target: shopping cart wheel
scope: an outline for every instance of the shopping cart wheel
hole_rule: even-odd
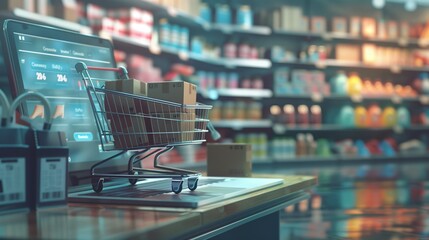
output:
[[[130,178],[128,179],[131,185],[135,185],[137,183],[138,179],[136,178]],[[130,175],[138,175],[138,172],[132,170],[127,173]]]
[[[177,194],[181,192],[183,187],[183,180],[179,179],[173,179],[172,182],[172,191]]]
[[[97,178],[93,177],[91,180],[93,191],[97,193],[101,192],[103,188],[103,184],[104,180],[103,178]]]
[[[198,177],[190,177],[192,178],[188,178],[188,186],[189,190],[193,191],[197,188],[198,184]]]

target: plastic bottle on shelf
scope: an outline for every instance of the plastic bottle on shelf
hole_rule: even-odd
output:
[[[268,144],[267,135],[264,133],[260,133],[258,136],[258,141],[260,145],[260,155],[262,159],[267,159],[268,148]]]
[[[233,41],[229,41],[224,44],[224,57],[227,58],[237,58],[237,44]]]
[[[355,112],[353,108],[349,105],[345,105],[341,107],[338,120],[337,119],[337,123],[341,125],[346,127],[355,126]]]
[[[384,87],[386,95],[389,96],[393,96],[395,92],[394,87],[394,86],[391,82],[387,82]]]
[[[227,120],[234,119],[235,117],[235,103],[231,101],[228,101],[223,104],[222,118]]]
[[[179,40],[179,46],[180,50],[184,51],[188,51],[189,47],[188,48],[189,36],[189,29],[185,27],[181,27],[180,29]]]
[[[403,106],[401,106],[397,109],[396,114],[397,112],[397,125],[402,126],[400,127],[405,127],[410,126],[411,123],[410,114],[408,110],[408,109]]]
[[[238,80],[239,78],[237,73],[229,73],[228,76],[228,84],[227,82],[228,88],[235,89],[233,88],[237,88],[239,87]]]
[[[249,59],[251,58],[250,52],[251,48],[251,46],[247,43],[241,43],[238,47],[238,58]]]
[[[223,89],[227,87],[227,74],[224,72],[219,72],[218,74],[217,72],[216,84],[216,88],[219,89]]]
[[[284,104],[283,111],[284,116],[283,121],[285,124],[290,126],[291,125],[295,125],[296,119],[295,114],[295,110],[294,106],[290,104],[286,104],[285,106]]]
[[[211,90],[209,89],[214,89],[215,87],[215,76],[214,72],[208,72],[206,73],[207,89]]]
[[[263,119],[262,118],[262,104],[259,102],[253,102],[249,105],[248,112],[248,119],[257,120]]]
[[[219,24],[232,24],[231,13],[230,7],[226,4],[218,4],[220,5],[216,5],[216,14],[215,12],[216,19],[216,23]]]
[[[347,93],[347,83],[348,79],[347,76],[344,71],[338,71],[336,75],[330,79],[331,92],[340,95],[346,95]]]
[[[171,42],[170,47],[172,47],[176,49],[179,49],[181,43],[180,42],[180,27],[177,25],[171,25],[171,31],[170,40]]]
[[[297,133],[296,150],[296,156],[302,156],[307,155],[306,146],[305,134],[301,133],[299,133],[298,135]]]
[[[211,11],[210,6],[204,3],[200,3],[200,9],[199,14],[200,18],[209,23],[212,21],[212,15]]]
[[[249,58],[252,59],[258,59],[259,57],[259,51],[257,47],[256,46],[252,46],[250,47]]]
[[[277,123],[282,122],[283,117],[281,115],[281,108],[277,105],[272,105],[270,108],[270,115],[273,122]]]
[[[252,83],[250,79],[249,78],[245,78],[241,80],[241,88],[248,89],[252,87]]]
[[[302,125],[306,125],[309,124],[309,111],[307,106],[305,105],[299,105],[297,109],[297,123]]]
[[[328,140],[326,139],[318,139],[317,141],[317,145],[316,152],[317,156],[324,157],[330,157],[331,155],[330,145]]]
[[[221,110],[222,106],[222,103],[218,101],[216,101],[212,103],[212,108],[210,112],[210,120],[214,121],[221,120],[222,116]]]
[[[313,135],[309,133],[308,132],[305,136],[306,144],[306,154],[312,156],[314,156],[316,152],[316,147],[317,149],[316,143],[315,143]]]
[[[348,95],[353,96],[357,96],[361,95],[362,89],[362,83],[361,79],[357,73],[355,72],[351,72],[353,73],[350,73],[347,83],[347,91]]]
[[[419,76],[419,78],[421,82],[421,92],[425,94],[429,94],[429,74],[427,73],[421,73]]]
[[[167,19],[164,18],[159,20],[159,26],[160,32],[159,37],[160,45],[164,47],[171,47],[172,44],[171,39],[171,26],[168,22]]]
[[[236,107],[235,114],[236,119],[240,119],[242,120],[246,118],[246,103],[242,101],[238,101],[240,102],[236,102]]]
[[[322,122],[322,111],[320,106],[318,105],[314,105],[310,107],[310,123],[314,125],[320,125]]]
[[[236,20],[236,24],[242,26],[246,28],[250,28],[253,24],[253,16],[252,11],[249,5],[242,5],[237,9]]]
[[[362,95],[365,96],[371,96],[375,95],[374,87],[372,83],[369,79],[365,79],[363,80]]]
[[[198,71],[197,73],[198,85],[200,89],[205,90],[208,88],[206,73],[205,71]]]
[[[366,126],[371,127],[380,127],[382,124],[382,111],[378,104],[373,104],[369,106],[367,112],[368,116],[367,117],[367,122]]]
[[[366,125],[368,121],[367,120],[367,110],[362,106],[357,106],[355,109],[355,125],[358,127],[365,127],[368,125]]]
[[[202,40],[200,39],[202,38],[197,37],[193,37],[191,41],[191,51],[196,54],[203,54],[203,45],[204,45]]]
[[[262,89],[264,88],[264,84],[263,80],[259,77],[258,77],[254,79],[253,78],[252,84],[252,88],[257,89]]]
[[[385,127],[392,127],[396,125],[396,111],[393,107],[389,106],[385,108],[384,109],[382,115],[382,125]]]

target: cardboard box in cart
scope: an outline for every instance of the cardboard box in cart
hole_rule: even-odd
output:
[[[110,126],[113,135],[115,147],[121,149],[127,149],[141,146],[145,146],[149,144],[149,139],[146,121],[141,108],[137,103],[132,96],[126,97],[114,94],[107,93],[105,96],[105,110]],[[129,79],[127,80],[110,81],[105,83],[105,89],[128,93],[136,95],[146,95],[146,83],[133,79]]]
[[[123,80],[109,81],[105,82],[105,89],[111,90],[138,95],[146,95],[147,88],[146,83],[135,79],[126,79],[128,80]],[[106,109],[107,112],[107,108],[113,108],[121,111],[127,113],[131,112],[132,113],[137,113],[142,111],[141,109],[139,110],[132,98],[128,98],[118,97],[115,95],[110,95],[108,93],[105,99]]]
[[[242,177],[251,177],[252,169],[252,149],[250,144],[240,144],[236,143],[230,144],[213,144],[208,143],[207,146],[207,176],[219,176]]]
[[[159,99],[176,103],[180,104],[191,105],[196,105],[196,86],[193,84],[185,82],[174,82],[155,82],[147,83],[147,96],[152,98]],[[183,108],[179,108],[169,107],[165,105],[155,104],[149,104],[148,109],[149,113],[156,113],[179,112],[194,112],[191,110],[187,110]]]
[[[150,116],[152,117],[150,123],[147,122],[150,131],[154,133],[152,138],[154,144],[174,143],[194,140],[195,117],[195,109],[183,107],[183,105],[196,105],[196,85],[185,82],[174,82],[155,82],[147,83],[147,96],[153,98],[181,104],[177,106],[169,106],[169,104],[162,104],[154,102],[148,103],[147,110]]]
[[[195,113],[155,113],[151,115],[152,119],[151,124],[152,132],[159,133],[153,135],[153,143],[156,144],[175,143],[194,140],[195,118]]]

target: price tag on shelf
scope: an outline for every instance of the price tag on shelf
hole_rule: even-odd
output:
[[[324,60],[320,60],[316,62],[315,63],[315,67],[319,69],[323,69],[326,68],[326,62]]]
[[[400,73],[402,69],[401,68],[399,65],[392,65],[390,68],[391,72],[394,73]]]
[[[429,103],[429,96],[425,95],[421,95],[419,98],[420,103],[424,105],[428,105]]]
[[[189,59],[189,55],[188,53],[184,51],[180,51],[178,54],[179,58],[184,61],[187,61]]]
[[[402,103],[402,98],[400,96],[394,95],[391,99],[392,102],[396,104],[398,104]]]
[[[319,103],[323,101],[323,95],[320,93],[312,93],[311,96],[311,98],[313,102],[317,102]]]
[[[404,47],[408,46],[409,42],[407,38],[402,38],[404,37],[400,38],[399,37],[398,44],[399,45]]]
[[[421,47],[428,47],[429,45],[429,39],[419,39],[418,41],[418,45]]]
[[[362,95],[354,94],[356,95],[351,95],[350,97],[352,101],[353,102],[357,103],[361,103],[363,99]]]
[[[403,127],[396,125],[398,126],[394,126],[393,128],[393,131],[398,134],[399,134],[403,133],[403,129],[404,131]]]

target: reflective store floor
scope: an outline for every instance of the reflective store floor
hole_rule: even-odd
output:
[[[317,166],[284,171],[278,169],[270,171],[279,174],[287,174],[293,172],[294,174],[319,175],[319,186],[311,191],[311,198],[298,204],[286,208],[281,213],[280,235],[282,240],[293,239],[303,240],[324,239],[353,239],[376,240],[389,239],[393,240],[400,239],[429,239],[429,164],[420,162],[407,164],[386,164],[351,166],[340,166],[317,168]]]

